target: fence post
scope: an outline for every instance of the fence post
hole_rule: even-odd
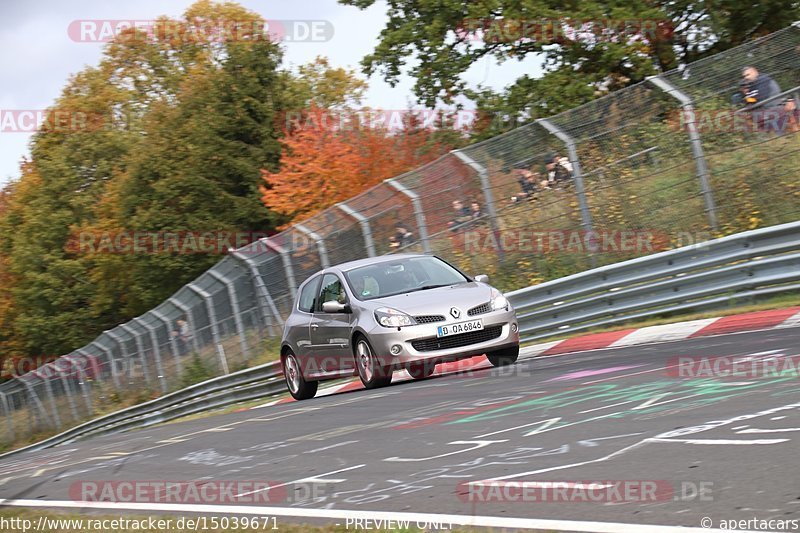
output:
[[[718,230],[718,221],[716,207],[709,181],[709,172],[700,135],[696,126],[695,114],[692,99],[665,79],[658,76],[652,76],[645,79],[655,86],[679,101],[685,114],[685,123],[688,128],[688,133],[695,162],[697,176],[700,182],[709,224],[713,230]]]
[[[178,378],[182,378],[182,369],[181,356],[177,344],[177,340],[172,334],[172,322],[163,314],[155,309],[149,312],[155,317],[164,323],[169,339],[171,351],[175,360],[177,370]]]
[[[213,268],[208,271],[209,275],[226,285],[236,327],[240,340],[240,345],[245,362],[249,362],[249,348],[246,339],[246,334],[243,322],[236,292],[233,281],[227,277],[213,270]]]
[[[536,122],[564,143],[567,149],[568,157],[573,168],[572,172],[578,198],[581,213],[582,227],[592,240],[593,230],[593,223],[587,200],[583,179],[582,168],[578,156],[575,143],[571,136],[555,125],[546,119],[538,119]],[[596,267],[596,259],[595,254],[590,252],[589,256],[592,267]]]
[[[459,150],[453,150],[452,153],[465,164],[471,168],[478,174],[485,200],[490,221],[491,228],[498,246],[498,253],[500,261],[504,263],[505,257],[505,251],[500,244],[502,241],[497,220],[497,213],[488,171],[484,166],[480,164],[467,154]]]
[[[90,416],[94,412],[90,386],[88,382],[88,377],[83,369],[82,365],[76,365],[79,375],[79,384],[81,384],[82,393],[87,407],[87,411]],[[75,350],[85,357],[90,354],[85,353],[82,349]]]
[[[64,388],[73,418],[76,422],[80,420],[74,398],[73,397],[73,392],[69,382],[68,376],[66,376],[64,371],[61,370],[56,366],[58,362],[65,358],[60,358],[53,362],[53,369],[58,372],[61,381]]]
[[[125,343],[119,335],[110,330],[104,331],[111,339],[115,341],[120,348],[123,358],[127,367],[130,365],[131,356],[128,351]],[[132,368],[128,368],[128,384],[130,383],[130,379],[132,376]],[[142,370],[143,376],[145,373],[144,362],[142,359]]]
[[[155,329],[151,327],[140,317],[137,317],[131,320],[138,324],[148,332],[152,347],[155,361],[158,378],[161,386],[162,392],[166,393],[168,389],[168,386],[162,363],[160,352]]]
[[[7,399],[5,393],[0,392],[0,403],[2,406],[8,428],[8,430],[10,437],[9,441],[13,441],[15,438],[15,433],[11,410]]]
[[[213,338],[219,358],[221,369],[224,374],[229,374],[229,370],[226,356],[221,341],[216,317],[216,313],[213,307],[212,295],[210,294],[193,283],[191,283],[185,286],[204,300],[209,318]]]
[[[199,352],[199,347],[198,330],[195,323],[191,307],[184,304],[176,298],[172,297],[167,300],[183,312],[189,326],[191,333],[192,344],[196,352]]]
[[[385,180],[385,182],[406,196],[411,200],[420,234],[420,238],[424,252],[429,253],[431,252],[426,222],[424,212],[418,194],[408,188],[394,178]]]
[[[357,220],[361,227],[365,243],[365,248],[369,257],[373,257],[377,256],[369,221],[366,217],[343,202],[335,205],[346,214]]]
[[[113,355],[113,351],[109,348],[103,345],[97,339],[91,343],[87,346],[93,346],[97,347],[100,351],[105,353],[109,362],[111,366],[111,374],[114,385],[117,389],[121,388],[119,381],[119,378],[115,364],[116,359],[114,359]]]
[[[44,425],[45,423],[55,429],[47,414],[43,404],[32,386],[25,381],[18,379],[23,385],[28,394],[29,400],[29,404],[35,406],[35,410],[34,410],[37,421],[40,425]]]
[[[293,301],[296,299],[297,284],[296,281],[293,268],[289,254],[283,247],[273,242],[267,238],[261,240],[270,248],[281,256],[291,296]]]
[[[270,336],[273,336],[273,326],[269,316],[273,316],[277,321],[277,325],[282,325],[283,321],[261,275],[255,262],[243,252],[236,250],[231,250],[229,253],[236,259],[242,262],[246,265],[250,272],[258,297],[259,306],[264,322],[268,329]]]
[[[301,224],[294,224],[294,227],[301,232],[313,239],[316,243],[318,250],[322,268],[328,268],[330,265],[327,250],[323,239],[320,235]]]
[[[145,351],[139,334],[126,323],[119,326],[119,327],[130,334],[133,337],[142,367],[142,372],[147,384],[151,383],[150,373],[147,367],[147,362],[145,356]]]

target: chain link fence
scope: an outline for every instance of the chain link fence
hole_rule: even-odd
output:
[[[740,231],[798,219],[800,212],[800,135],[786,99],[796,98],[800,88],[800,29],[798,25],[627,88],[567,112],[529,124],[489,140],[450,153],[429,164],[375,186],[280,233],[231,252],[207,272],[149,312],[98,336],[88,345],[35,370],[12,377],[0,385],[0,443],[6,446],[28,442],[103,413],[266,360],[267,351],[275,357],[283,319],[290,311],[298,285],[316,270],[348,260],[399,252],[428,252],[437,254],[471,273],[487,273],[501,290],[513,290],[599,266]],[[751,131],[758,112],[734,107],[730,98],[738,93],[742,67],[752,65],[775,79],[784,93],[768,105],[779,113],[783,131]]]

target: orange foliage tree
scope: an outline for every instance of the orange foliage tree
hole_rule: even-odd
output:
[[[261,187],[263,203],[270,209],[286,216],[291,222],[303,220],[384,180],[396,176],[435,159],[453,147],[447,138],[440,139],[434,129],[421,127],[412,115],[404,116],[402,128],[395,132],[373,122],[369,125],[350,123],[342,128],[341,122],[331,121],[329,111],[316,108],[311,110],[284,135],[281,168],[278,172],[261,171],[264,182]],[[337,127],[331,127],[330,122],[337,122]]]

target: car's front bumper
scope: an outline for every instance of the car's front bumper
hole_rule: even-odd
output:
[[[519,333],[515,311],[510,308],[506,310],[493,311],[465,319],[396,328],[377,326],[368,332],[368,338],[381,365],[396,368],[404,367],[413,362],[427,361],[435,363],[451,361],[519,345]],[[415,341],[432,340],[432,344],[436,344],[438,326],[462,322],[481,318],[484,331],[500,328],[499,335],[489,340],[481,341],[462,346],[421,351],[417,349],[411,344]],[[402,348],[398,354],[393,355],[392,348],[398,346]],[[439,340],[444,341],[450,337],[443,337]]]

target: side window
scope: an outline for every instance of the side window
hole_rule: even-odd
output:
[[[330,301],[335,301],[341,303],[346,303],[346,294],[342,284],[338,277],[332,274],[326,274],[323,278],[320,292],[320,296],[317,301],[316,308],[317,313],[322,311],[322,303]]]
[[[311,313],[314,308],[316,298],[320,279],[318,276],[305,285],[301,291],[298,304],[298,308],[302,311]]]

